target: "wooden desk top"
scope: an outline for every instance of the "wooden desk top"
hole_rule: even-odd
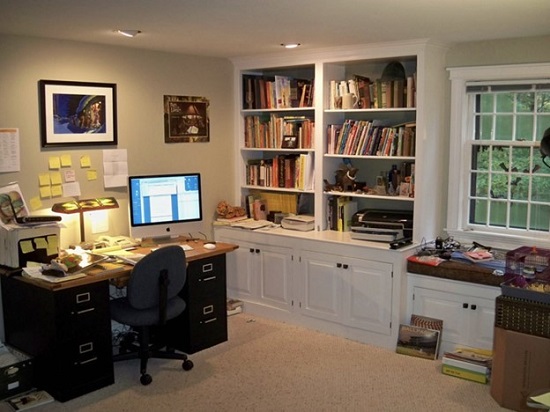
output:
[[[52,290],[60,290],[88,284],[106,280],[112,280],[115,285],[123,286],[127,281],[131,273],[133,266],[124,264],[121,265],[123,269],[121,271],[105,273],[100,264],[84,272],[88,276],[63,282],[53,283],[38,279],[33,279],[26,277],[21,277],[22,280]],[[226,243],[216,242],[216,249],[208,249],[204,248],[204,242],[200,240],[187,243],[194,249],[185,251],[186,258],[187,262],[190,262],[202,259],[227,253],[237,249],[237,245]],[[139,247],[132,251],[132,253],[146,254],[151,252],[151,249],[156,248],[156,244],[151,247]]]

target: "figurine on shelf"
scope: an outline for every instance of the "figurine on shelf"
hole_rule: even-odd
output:
[[[336,181],[341,187],[343,191],[354,191],[356,190],[355,186],[355,182],[358,169],[350,164],[342,164],[336,172]]]
[[[226,201],[220,201],[217,206],[216,210],[218,218],[229,219],[245,216],[246,212],[244,208],[237,206],[233,206],[229,205]]]

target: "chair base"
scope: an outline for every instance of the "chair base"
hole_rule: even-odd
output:
[[[143,385],[147,385],[152,382],[152,378],[147,372],[147,368],[148,360],[152,358],[183,360],[182,365],[183,370],[188,371],[192,369],[194,365],[192,361],[188,359],[188,355],[169,347],[164,343],[149,343],[149,336],[148,331],[143,329],[138,332],[139,343],[135,342],[135,334],[131,333],[126,336],[121,340],[118,354],[113,355],[113,362],[135,359],[140,359],[140,372],[141,374],[140,381]]]

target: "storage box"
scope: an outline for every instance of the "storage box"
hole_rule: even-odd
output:
[[[550,304],[535,302],[508,296],[498,296],[496,299],[495,312],[495,326],[500,328],[538,336],[543,337],[550,338]]]
[[[524,265],[526,257],[533,251],[533,247],[523,246],[506,253],[506,274],[520,275],[524,275]],[[536,255],[533,262],[537,269],[538,274],[546,275],[546,274],[550,273],[550,250],[540,248],[536,248]]]
[[[0,227],[0,249],[6,252],[0,255],[0,264],[10,267],[24,267],[28,261],[47,263],[58,256],[60,232],[60,227],[56,224],[50,226],[28,227],[23,227],[10,230]]]
[[[34,375],[33,372],[33,363],[31,358],[27,355],[12,348],[0,344],[0,400],[2,400],[30,390],[33,386]]]
[[[538,389],[550,387],[550,339],[503,329],[496,327],[494,333],[493,358],[490,393],[500,406],[518,411],[530,411],[526,404],[529,394]]]
[[[524,282],[518,283],[517,279],[511,279],[501,284],[501,290],[503,295],[548,304],[550,305],[550,281],[535,279],[525,279]],[[536,285],[540,288],[544,287],[544,291],[538,291],[532,288]],[[549,293],[545,291],[549,289]]]

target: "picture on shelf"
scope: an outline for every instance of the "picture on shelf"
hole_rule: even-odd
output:
[[[282,142],[281,148],[293,149],[297,148],[297,142],[298,140],[296,136],[284,136]]]
[[[407,325],[401,324],[399,330],[396,352],[401,354],[435,360],[437,357],[440,341],[440,331],[417,326]]]

